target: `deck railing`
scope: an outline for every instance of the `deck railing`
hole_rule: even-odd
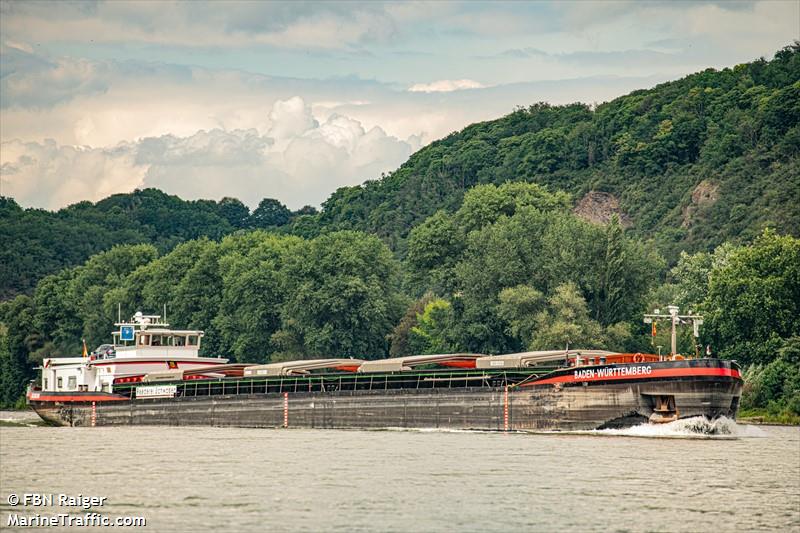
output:
[[[162,385],[177,385],[177,397],[190,397],[228,395],[253,395],[293,393],[371,392],[391,390],[403,390],[501,387],[510,386],[550,372],[557,368],[529,369],[475,372],[451,371],[404,372],[379,374],[340,373],[303,376],[250,377],[236,378],[196,379],[187,381],[158,383]],[[114,392],[135,398],[137,383],[114,385]]]

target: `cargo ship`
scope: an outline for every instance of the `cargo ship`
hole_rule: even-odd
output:
[[[81,357],[44,359],[39,382],[28,385],[27,402],[48,424],[63,426],[163,425],[273,428],[406,429],[451,429],[504,431],[565,431],[622,428],[645,423],[662,423],[695,416],[736,418],[742,387],[740,368],[733,360],[572,349],[493,355],[466,353],[421,355],[375,360],[348,358],[311,359],[263,364],[230,363],[227,359],[199,356],[202,330],[174,330],[158,315],[136,314],[130,322],[117,322],[112,343]]]

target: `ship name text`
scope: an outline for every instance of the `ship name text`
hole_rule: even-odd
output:
[[[582,380],[602,378],[609,378],[625,376],[648,375],[652,373],[652,367],[649,365],[639,365],[641,366],[621,367],[589,368],[574,371],[574,380]]]

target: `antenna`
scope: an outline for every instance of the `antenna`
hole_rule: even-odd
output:
[[[121,303],[118,303],[118,323],[121,323]]]
[[[166,310],[167,307],[165,303],[163,305],[163,321],[166,325],[167,321]]]
[[[703,324],[703,316],[692,314],[690,310],[690,315],[678,315],[679,307],[674,305],[667,305],[668,314],[662,314],[659,309],[656,309],[653,314],[645,314],[644,323],[651,323],[660,319],[668,319],[671,323],[671,355],[677,354],[677,337],[676,326],[686,324],[691,321],[695,338],[699,337],[699,326]]]

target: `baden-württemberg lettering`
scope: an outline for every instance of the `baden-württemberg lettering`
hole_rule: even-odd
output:
[[[648,375],[652,373],[652,367],[649,365],[639,365],[641,366],[623,367],[586,368],[574,371],[574,379],[578,380],[582,380],[600,378],[608,378],[625,376]]]

